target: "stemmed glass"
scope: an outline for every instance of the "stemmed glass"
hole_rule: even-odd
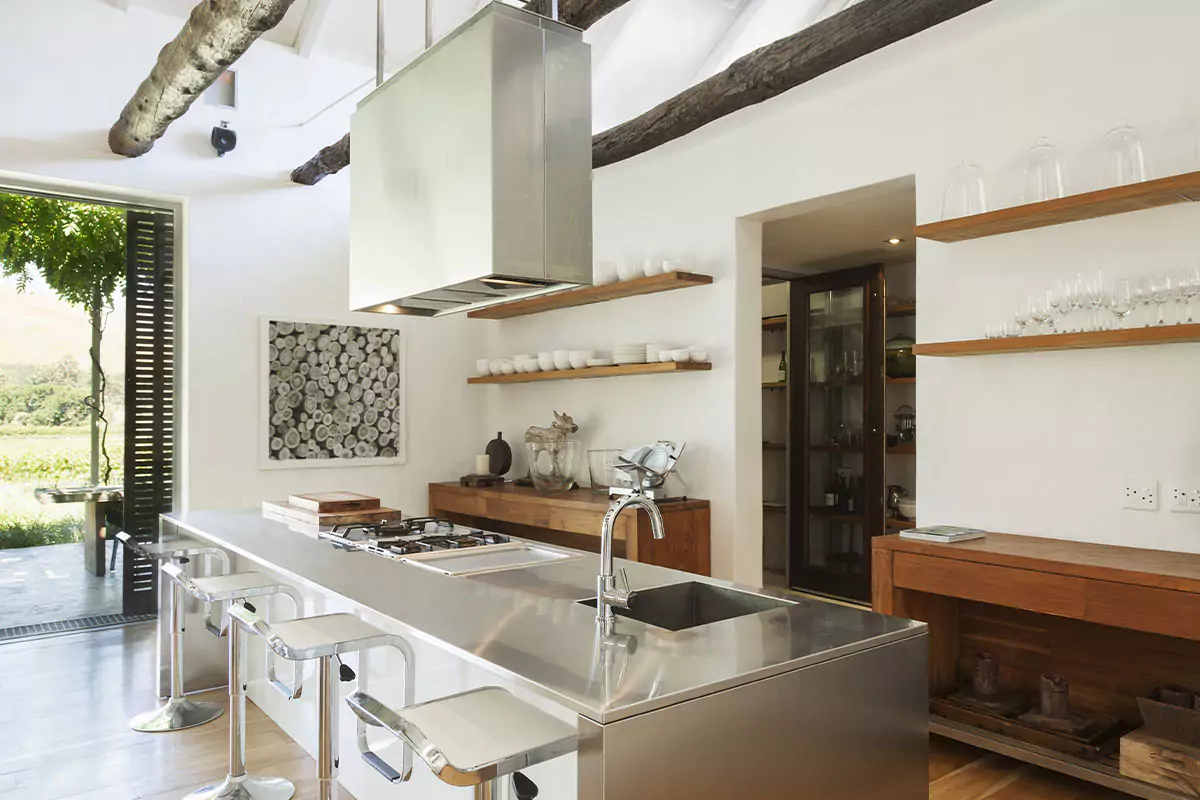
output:
[[[1075,321],[1072,325],[1071,330],[1078,331],[1082,331],[1084,323],[1079,312],[1084,308],[1086,300],[1086,286],[1081,273],[1077,274],[1075,281],[1071,284],[1068,298],[1071,311],[1075,317]]]
[[[1085,293],[1085,303],[1090,312],[1088,320],[1089,330],[1097,331],[1102,329],[1100,310],[1104,304],[1104,282],[1102,272],[1098,271],[1095,281],[1086,284]]]
[[[1047,293],[1040,293],[1031,297],[1029,303],[1029,313],[1031,318],[1038,327],[1039,333],[1043,327],[1049,323],[1051,328],[1051,332],[1054,332],[1052,323],[1054,315],[1049,298],[1051,294]]]
[[[1047,294],[1047,303],[1052,312],[1050,322],[1051,332],[1058,333],[1060,321],[1065,330],[1067,326],[1067,316],[1070,312],[1070,286],[1065,282],[1059,279]]]
[[[1124,328],[1126,324],[1125,319],[1135,308],[1135,293],[1129,280],[1121,280],[1111,287],[1109,308],[1117,318],[1117,328]]]
[[[1165,325],[1164,305],[1171,300],[1175,292],[1174,281],[1170,275],[1163,275],[1151,279],[1151,297],[1153,301],[1158,307],[1158,312],[1157,325]]]
[[[1179,282],[1179,301],[1184,307],[1180,310],[1179,321],[1186,315],[1186,322],[1190,324],[1194,322],[1192,311],[1192,304],[1200,295],[1200,267],[1183,272]]]
[[[1141,277],[1137,279],[1135,291],[1135,302],[1137,306],[1148,307],[1154,303],[1153,279],[1146,277]],[[1151,315],[1147,312],[1144,327],[1148,327],[1151,325],[1150,318]]]
[[[1018,328],[1018,336],[1023,336],[1026,328],[1031,320],[1031,311],[1032,301],[1025,303],[1020,303],[1015,307],[1014,320]]]

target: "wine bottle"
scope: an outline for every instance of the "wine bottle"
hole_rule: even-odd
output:
[[[786,348],[781,354],[781,359],[779,364],[780,382],[786,382],[787,378],[787,371]]]
[[[838,504],[838,487],[835,476],[831,473],[827,482],[824,494],[824,504],[826,511],[831,512],[835,510]]]

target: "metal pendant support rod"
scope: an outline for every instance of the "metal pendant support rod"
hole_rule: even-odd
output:
[[[386,50],[386,0],[377,0],[377,27],[376,60],[376,87],[382,85],[384,81],[384,66]]]
[[[427,51],[433,45],[433,17],[432,8],[433,0],[425,0],[424,9],[424,23],[425,27],[424,34],[424,46]]]

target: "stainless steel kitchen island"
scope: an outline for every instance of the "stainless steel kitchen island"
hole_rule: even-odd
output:
[[[400,561],[340,549],[248,510],[196,512],[163,517],[163,536],[190,535],[227,549],[244,568],[272,572],[303,591],[310,614],[349,609],[376,625],[407,637],[416,649],[418,702],[489,683],[500,684],[579,727],[579,755],[538,766],[542,797],[615,798],[796,798],[804,800],[913,799],[927,796],[925,625],[835,604],[796,598],[758,612],[675,630],[620,616],[610,633],[597,626],[595,609],[579,602],[595,598],[598,557],[564,550],[570,557],[530,567],[453,577]],[[388,784],[355,759],[343,758],[342,781],[359,798],[455,796],[455,790],[429,779],[422,790]],[[695,583],[692,594],[715,596],[736,589],[767,599],[771,594],[685,573],[624,561],[635,590]],[[292,736],[311,749],[311,714],[252,684],[250,696]],[[384,700],[394,673],[383,660],[358,664],[359,681]],[[343,737],[343,752],[353,752],[353,734]],[[413,783],[428,777],[418,764]],[[348,710],[343,731],[355,730]]]

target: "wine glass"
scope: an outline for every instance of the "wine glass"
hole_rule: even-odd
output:
[[[1158,307],[1157,325],[1165,325],[1165,304],[1171,300],[1175,292],[1174,279],[1169,275],[1162,275],[1151,279],[1151,299]]]
[[[1060,321],[1065,329],[1066,325],[1066,318],[1070,311],[1070,286],[1062,280],[1057,280],[1054,285],[1047,293],[1047,304],[1052,312],[1050,322],[1051,332],[1058,333]]]
[[[1023,336],[1026,328],[1031,320],[1031,311],[1032,301],[1024,303],[1018,303],[1015,309],[1014,316],[1014,320],[1018,328],[1018,336]]]
[[[1088,323],[1089,329],[1094,331],[1101,330],[1100,310],[1104,301],[1104,282],[1102,272],[1098,271],[1095,280],[1086,284],[1085,295],[1085,305],[1090,311]]]
[[[1148,277],[1139,277],[1135,287],[1135,302],[1137,306],[1148,308],[1154,303],[1153,296],[1153,280]],[[1146,314],[1145,328],[1150,326],[1150,314]]]
[[[964,163],[954,169],[944,194],[942,212],[943,219],[950,219],[987,212],[986,194],[980,166]]]
[[[1024,203],[1040,202],[1065,196],[1065,187],[1061,162],[1058,157],[1056,147],[1045,137],[1040,137],[1029,150],[1024,171],[1024,191],[1022,197]]]
[[[1117,328],[1124,328],[1126,324],[1125,320],[1135,308],[1136,300],[1134,288],[1129,280],[1119,280],[1111,287],[1110,302],[1109,308],[1117,318]]]
[[[1052,322],[1053,316],[1053,311],[1049,301],[1049,293],[1040,293],[1031,297],[1029,301],[1029,313],[1031,318],[1038,327],[1039,334],[1047,324]],[[1051,332],[1053,332],[1053,327],[1051,323]]]
[[[1101,188],[1108,188],[1146,181],[1146,172],[1143,148],[1137,130],[1131,126],[1123,125],[1111,130],[1103,136],[1103,153],[1101,161]]]
[[[1081,274],[1077,273],[1075,280],[1070,284],[1069,301],[1070,307],[1075,320],[1072,324],[1072,330],[1079,331],[1083,330],[1084,323],[1081,314],[1086,302],[1086,285]]]
[[[1192,304],[1200,294],[1200,268],[1182,271],[1178,285],[1178,299],[1182,306],[1176,321],[1182,322],[1186,317],[1186,321],[1189,325],[1194,322],[1192,311]]]

